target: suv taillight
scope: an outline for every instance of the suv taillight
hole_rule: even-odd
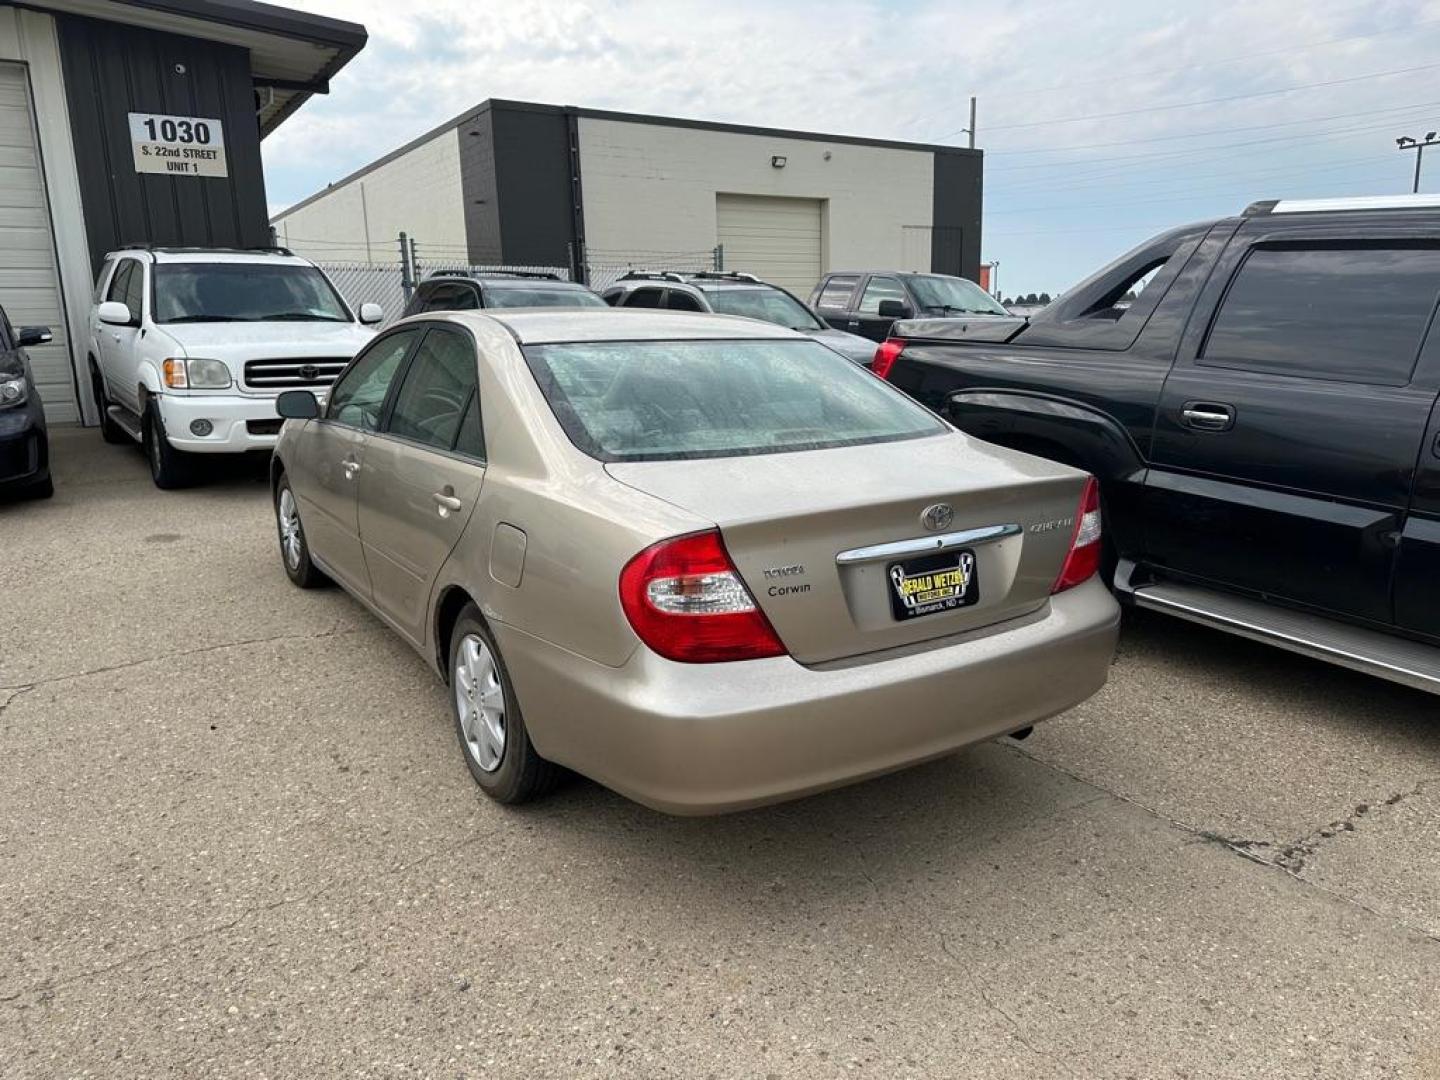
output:
[[[664,540],[640,552],[627,563],[618,579],[621,605],[635,633],[655,653],[672,660],[695,663],[732,661],[785,655],[786,650],[765,616],[758,608],[729,557],[717,529]]]
[[[889,373],[906,345],[903,340],[891,338],[881,343],[877,349],[872,362],[871,371],[883,379],[888,379]]]
[[[1101,558],[1102,523],[1098,483],[1092,475],[1086,478],[1075,519],[1070,546],[1066,559],[1052,587],[1052,595],[1074,587],[1086,581],[1098,571]]]

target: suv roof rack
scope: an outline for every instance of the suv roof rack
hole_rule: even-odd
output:
[[[688,276],[693,279],[743,281],[749,283],[761,284],[760,279],[752,273],[736,271],[699,271],[690,273]]]
[[[260,245],[244,247],[216,247],[156,245],[149,243],[128,243],[122,245],[116,250],[134,250],[166,254],[212,253],[227,254],[240,254],[267,253],[290,257],[294,256],[293,250],[277,245]]]
[[[457,277],[473,279],[492,277],[541,280],[565,281],[559,274],[551,271],[504,269],[489,270],[465,268],[446,269],[442,268],[430,272],[425,280],[442,277]]]
[[[679,272],[641,269],[633,269],[628,271],[615,280],[617,281],[636,280],[662,280],[683,283],[685,279]]]
[[[1276,214],[1353,211],[1362,210],[1401,210],[1440,209],[1440,195],[1428,194],[1393,195],[1334,198],[1265,200],[1252,203],[1244,209],[1242,216],[1249,217]]]

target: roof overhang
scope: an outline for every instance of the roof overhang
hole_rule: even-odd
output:
[[[252,77],[263,100],[258,112],[262,139],[315,93],[328,93],[328,81],[365,46],[368,34],[362,25],[249,0],[26,0],[26,6],[124,24],[247,48],[250,54]]]

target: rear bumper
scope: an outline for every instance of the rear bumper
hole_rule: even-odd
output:
[[[274,396],[261,397],[234,395],[183,395],[161,394],[157,399],[168,442],[178,450],[193,453],[240,453],[252,450],[272,450],[278,439],[278,417]],[[192,421],[209,420],[213,429],[208,436],[196,436],[191,430]],[[277,426],[273,433],[251,433],[250,422]]]
[[[538,752],[657,810],[683,815],[726,812],[807,794],[916,764],[1036,723],[1083,701],[1104,686],[1118,633],[1119,608],[1098,578],[1052,599],[1045,609],[1006,628],[957,637],[951,644],[895,652],[859,663],[807,668],[788,658],[710,665],[674,664],[641,647],[620,669],[592,663],[504,624],[493,626]]]

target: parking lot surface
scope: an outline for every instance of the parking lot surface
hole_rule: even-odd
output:
[[[442,686],[408,648],[339,590],[300,593],[282,575],[263,475],[233,468],[207,486],[172,494],[153,489],[138,450],[103,445],[94,430],[54,433],[56,498],[0,510],[0,1077],[836,1077],[1440,1077],[1440,701],[1421,694],[1170,620],[1130,612],[1108,689],[1021,743],[1005,742],[817,798],[718,819],[668,819],[577,778],[548,800],[516,810],[486,801],[462,764]]]

